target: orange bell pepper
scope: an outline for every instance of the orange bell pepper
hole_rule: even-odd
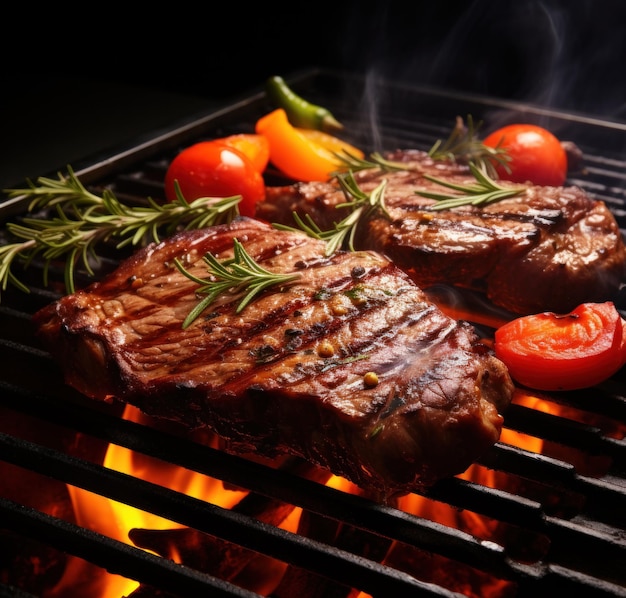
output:
[[[256,133],[264,136],[268,139],[270,150],[270,160],[275,167],[291,178],[302,181],[324,181],[329,180],[334,172],[341,170],[344,165],[333,152],[340,153],[344,150],[359,158],[363,158],[364,154],[361,150],[329,134],[320,131],[312,130],[298,129],[291,124],[284,109],[280,108],[258,119],[255,128]]]

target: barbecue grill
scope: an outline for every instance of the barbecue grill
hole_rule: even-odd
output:
[[[30,323],[31,314],[63,294],[63,265],[52,266],[47,287],[43,285],[43,264],[34,263],[21,275],[32,291],[27,294],[11,287],[2,293],[0,308],[0,476],[0,596],[98,596],[87,584],[114,576],[140,584],[125,594],[137,598],[157,596],[359,596],[539,596],[576,591],[585,596],[626,596],[626,380],[623,371],[597,387],[573,392],[521,395],[506,412],[504,437],[465,475],[441,481],[426,494],[384,505],[305,464],[291,460],[273,461],[233,455],[210,435],[189,434],[179,428],[143,417],[130,417],[122,405],[95,403],[64,385],[59,369],[39,346]],[[291,88],[314,103],[326,106],[346,125],[346,139],[367,150],[406,148],[430,149],[435,140],[446,138],[458,114],[496,127],[511,122],[534,122],[577,144],[584,154],[584,167],[568,179],[611,207],[623,231],[626,226],[626,124],[485,97],[465,95],[318,69],[287,78]],[[195,141],[253,130],[254,121],[272,108],[261,90],[213,112],[203,114],[111,155],[72,165],[82,182],[97,194],[108,187],[123,201],[162,200],[166,166],[179,150]],[[67,488],[82,488],[97,498],[116,502],[174,523],[164,530],[134,529],[129,540],[100,532],[93,513],[77,516]],[[154,463],[155,470],[184,471],[212,481],[238,498],[226,507],[211,495],[195,497],[147,474],[129,473],[104,458],[111,446],[127,448],[137,461]],[[462,294],[466,315],[488,336],[490,307],[479,295]],[[28,207],[19,197],[0,205],[2,221],[20,219]],[[111,270],[125,253],[108,249],[96,274]],[[268,185],[289,182],[269,168]],[[91,280],[85,272],[78,272],[79,287]],[[291,528],[283,522],[299,514]]]

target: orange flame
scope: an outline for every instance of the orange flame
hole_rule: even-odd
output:
[[[235,489],[225,489],[221,481],[132,451],[113,444],[108,447],[103,465],[108,468],[159,484],[193,497],[209,501],[224,508],[232,508],[246,493]],[[125,543],[132,544],[129,539],[129,531],[135,528],[152,529],[175,529],[183,526],[158,516],[112,500],[76,487],[68,486],[73,505],[77,524]],[[138,586],[138,582],[115,575],[91,575],[87,572],[92,566],[79,559],[73,559],[63,578],[50,596],[89,595],[104,598],[118,598],[132,593]],[[140,423],[144,417],[137,409],[127,405],[123,418]],[[91,578],[93,586],[88,589],[84,588],[81,580]],[[77,593],[77,586],[82,586],[81,590]]]
[[[229,509],[238,503],[247,492],[224,487],[222,481],[137,453],[116,445],[109,445],[103,466],[152,482]],[[82,526],[129,544],[129,531],[136,528],[154,530],[182,528],[181,525],[158,516],[74,487],[69,487],[77,523]],[[131,594],[139,586],[138,582],[99,571],[99,575],[93,575],[93,566],[79,559],[72,559],[62,580],[50,595],[51,597],[92,595],[101,598],[115,598]],[[477,514],[426,498],[417,494],[409,494],[398,499],[397,507],[407,512],[469,533],[483,539],[492,539],[497,523]],[[502,433],[501,442],[539,453],[543,450],[543,440],[505,428]],[[498,487],[497,473],[477,465],[472,465],[460,478],[493,487]],[[560,406],[518,390],[514,402],[528,407],[557,414]],[[326,485],[345,492],[359,493],[359,489],[342,477],[332,476]],[[280,527],[297,532],[301,509],[295,509]],[[127,406],[124,413],[125,419],[141,423],[146,418],[137,409]],[[356,598],[368,598],[367,593],[355,593]],[[171,559],[181,562],[178,554],[170,554]],[[393,546],[388,555],[393,558]],[[84,587],[89,579],[89,589]]]

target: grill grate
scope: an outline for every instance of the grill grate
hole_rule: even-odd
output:
[[[507,413],[505,428],[544,443],[542,453],[499,442],[476,466],[488,475],[483,481],[454,478],[437,483],[425,500],[430,508],[446,508],[453,523],[444,523],[335,488],[302,474],[298,464],[288,461],[280,467],[230,454],[172,429],[124,420],[119,405],[102,405],[89,401],[65,386],[50,356],[38,347],[29,321],[33,313],[61,294],[62,270],[50,270],[51,286],[42,288],[42,265],[34,264],[25,275],[32,290],[29,295],[7,288],[0,303],[0,474],[0,526],[4,531],[0,595],[46,595],[41,577],[58,579],[58,571],[35,575],[35,560],[53,550],[52,564],[71,554],[142,584],[135,597],[180,595],[251,596],[258,594],[236,578],[226,580],[197,568],[179,564],[94,532],[40,503],[46,484],[70,484],[166,518],[190,528],[287,564],[294,571],[304,570],[334,583],[333,588],[355,588],[372,595],[451,596],[469,595],[524,596],[576,590],[587,596],[625,596],[626,506],[626,383],[623,372],[596,388],[540,398],[564,410],[558,416],[531,405],[513,404]],[[429,148],[435,139],[445,137],[455,116],[464,113],[491,123],[501,120],[536,122],[577,143],[585,155],[586,171],[569,179],[609,205],[625,230],[626,218],[626,126],[519,105],[382,83],[377,88],[365,81],[318,71],[293,78],[292,85],[313,101],[330,107],[353,135],[352,143],[374,150],[401,147]],[[227,509],[102,466],[102,451],[109,443],[222,481],[227,486],[245,489],[256,500],[274,505],[295,505],[319,521],[334,521],[353,532],[356,544],[388,547],[392,541],[410,556],[387,560],[315,534],[291,533],[242,509]],[[96,192],[109,187],[122,200],[162,199],[162,182],[169,161],[179,149],[197,140],[252,130],[255,119],[269,109],[261,93],[108,158],[74,166],[76,173]],[[461,513],[477,517],[495,534],[470,533],[455,523]],[[27,499],[14,479],[21,471],[43,485]],[[500,589],[481,594],[471,583],[473,578],[501,582]],[[26,207],[18,201],[0,208],[0,215],[17,219]],[[103,272],[114,267],[120,255],[112,251],[101,267]],[[32,555],[23,556],[20,547],[27,537],[33,542]],[[429,578],[428,567],[455,572]],[[284,183],[279,173],[268,173],[268,184]]]

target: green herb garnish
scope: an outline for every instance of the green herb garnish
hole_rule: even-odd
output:
[[[499,164],[508,170],[508,164],[510,157],[505,149],[486,146],[478,137],[478,132],[483,123],[481,122],[475,125],[472,117],[468,114],[467,127],[461,117],[457,117],[455,125],[446,141],[440,140],[436,141],[427,154],[435,160],[449,160],[464,164],[472,163],[492,177],[496,177],[495,164]]]
[[[207,264],[210,278],[206,279],[199,278],[187,271],[179,259],[173,260],[180,272],[201,286],[195,293],[206,296],[189,314],[183,322],[183,329],[187,328],[199,315],[223,293],[230,292],[236,295],[243,295],[236,309],[236,313],[240,313],[259,293],[272,286],[289,284],[300,277],[300,273],[281,274],[271,272],[261,267],[246,251],[242,244],[234,237],[234,257],[221,261],[208,252],[203,258]]]
[[[97,256],[95,247],[110,240],[118,240],[116,248],[131,245],[135,246],[148,241],[159,241],[161,234],[168,236],[178,230],[195,229],[231,221],[238,213],[238,206],[241,196],[222,198],[200,198],[188,203],[177,188],[177,200],[161,205],[148,198],[146,207],[125,205],[108,188],[99,196],[87,190],[68,166],[68,176],[58,174],[58,180],[41,177],[35,183],[29,182],[29,188],[7,190],[9,197],[23,197],[30,202],[29,211],[49,209],[51,216],[47,218],[24,218],[21,223],[6,223],[7,231],[23,241],[0,246],[0,282],[3,292],[10,283],[26,293],[30,290],[12,273],[12,267],[19,258],[27,267],[38,255],[44,259],[44,284],[48,283],[48,269],[53,260],[65,258],[64,282],[67,292],[74,292],[74,269],[80,261],[88,273],[94,275],[90,261]]]
[[[379,210],[387,217],[389,217],[384,201],[384,193],[387,181],[383,180],[376,188],[369,193],[362,191],[355,179],[353,173],[350,171],[342,175],[338,175],[337,179],[348,200],[336,205],[336,209],[349,208],[350,213],[330,230],[322,231],[309,214],[305,214],[306,222],[295,211],[293,216],[299,228],[291,227],[276,223],[272,224],[276,229],[305,232],[308,236],[326,241],[326,249],[325,254],[329,256],[342,247],[346,246],[350,251],[354,251],[354,240],[358,224],[374,211]]]
[[[376,152],[370,154],[369,159],[361,158],[345,150],[342,152],[333,154],[346,166],[342,170],[332,173],[335,177],[348,169],[353,172],[357,172],[362,170],[378,168],[384,172],[407,170],[408,165],[398,161],[393,161],[385,159],[380,153]]]
[[[462,185],[439,179],[425,174],[424,178],[458,192],[458,194],[446,194],[429,192],[417,190],[417,194],[427,198],[437,200],[437,203],[429,207],[430,210],[441,210],[454,208],[467,205],[478,206],[483,206],[518,195],[525,191],[525,187],[511,186],[504,186],[500,185],[474,164],[470,162],[469,169],[477,181],[472,184]]]

